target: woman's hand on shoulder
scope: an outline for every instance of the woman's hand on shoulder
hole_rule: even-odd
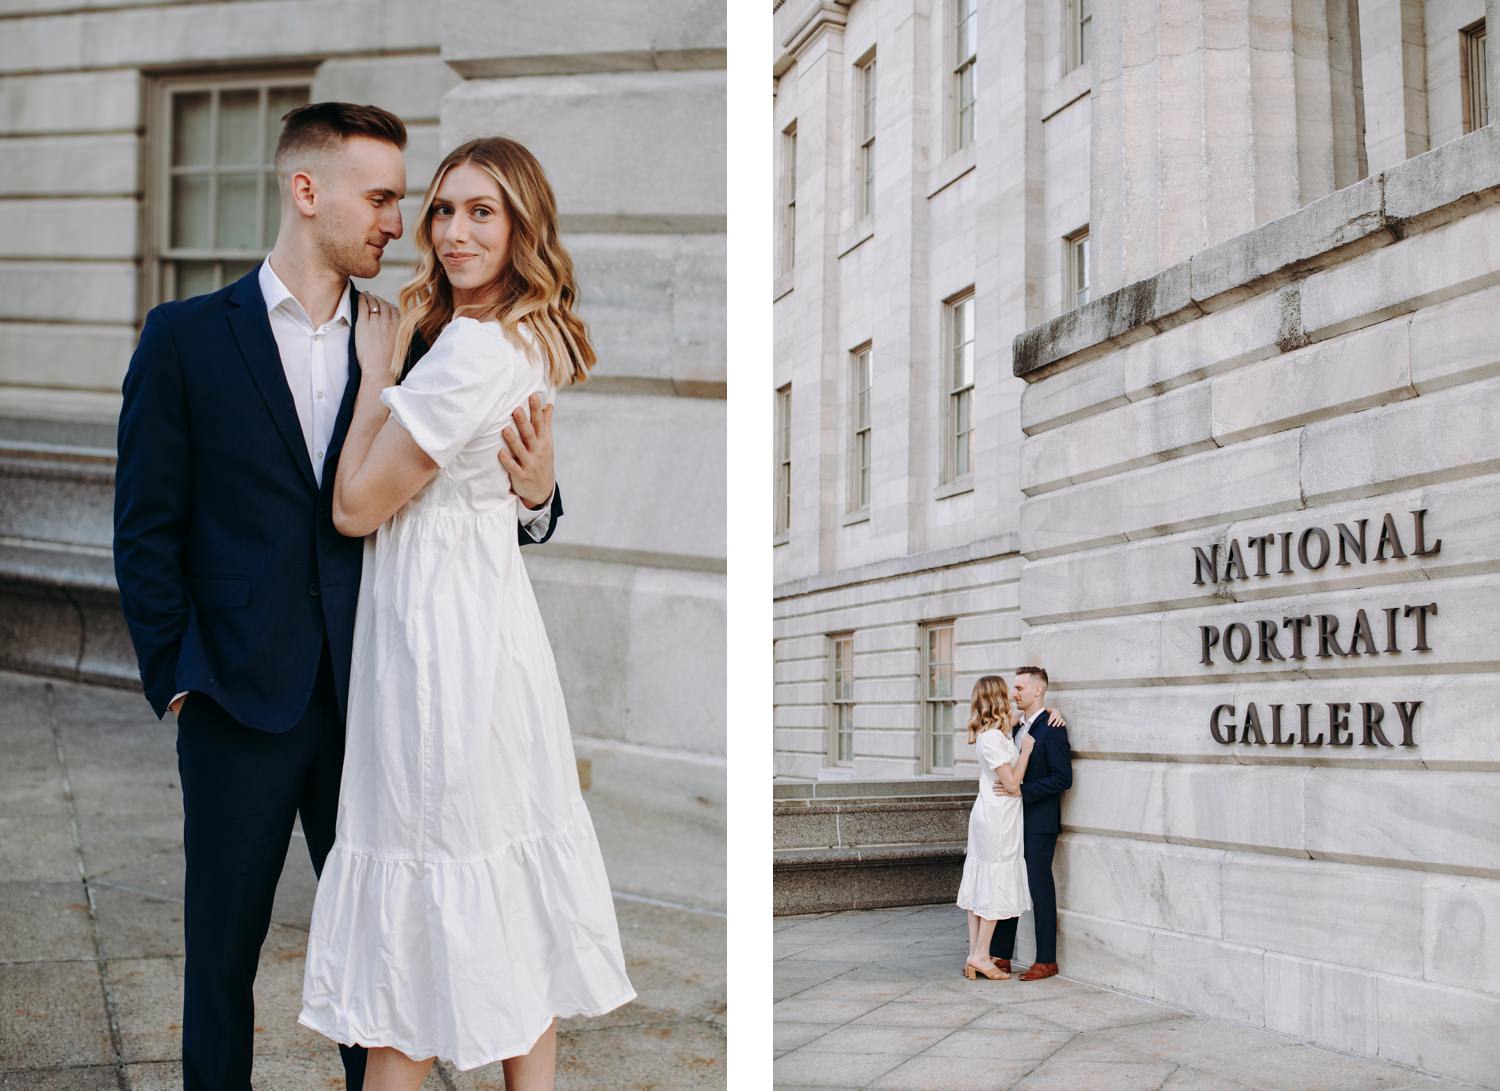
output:
[[[391,376],[396,332],[400,313],[393,304],[369,292],[361,292],[359,299],[360,310],[355,330],[355,349],[361,373],[365,376]]]
[[[1047,707],[1045,710],[1048,715],[1050,725],[1063,728],[1067,728],[1067,721],[1059,711],[1051,707]]]

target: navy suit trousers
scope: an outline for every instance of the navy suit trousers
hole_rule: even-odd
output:
[[[338,708],[328,648],[325,644],[312,699],[299,721],[285,733],[264,732],[240,724],[204,693],[190,692],[179,716],[177,745],[184,802],[186,867],[183,1074],[185,1091],[250,1091],[254,1032],[253,982],[294,825],[299,815],[314,871],[319,874],[333,841],[344,744],[344,724]],[[349,1090],[358,1091],[363,1084],[365,1049],[340,1046]]]
[[[1036,942],[1036,963],[1056,963],[1057,925],[1056,895],[1052,866],[1058,834],[1054,833],[1027,833],[1023,833],[1023,852],[1027,867],[1029,890],[1033,905]],[[1014,954],[1018,917],[998,921],[991,940],[990,953],[992,957],[1010,959]]]

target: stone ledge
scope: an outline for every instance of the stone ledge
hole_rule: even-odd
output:
[[[1390,243],[1481,205],[1500,201],[1500,127],[1491,125],[1331,194],[1296,211],[1203,251],[1149,278],[1130,284],[1019,334],[1013,342],[1013,374],[1031,382],[1252,295],[1272,289],[1296,275]]]
[[[976,541],[970,544],[869,563],[831,573],[788,580],[774,586],[773,599],[778,600],[945,568],[967,565],[973,562],[1015,556],[1019,559],[1019,535],[1015,532],[1008,532],[995,537]]]

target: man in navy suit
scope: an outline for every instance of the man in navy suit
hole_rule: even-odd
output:
[[[145,693],[158,716],[176,712],[186,860],[183,1080],[192,1091],[249,1091],[254,1029],[252,986],[283,861],[298,816],[316,873],[334,841],[353,630],[363,542],[338,535],[331,522],[331,491],[360,376],[355,350],[356,294],[349,278],[377,275],[384,246],[403,233],[398,203],[405,192],[405,127],[396,116],[375,107],[321,102],[288,113],[275,155],[282,219],[270,257],[239,281],[212,294],[157,306],[148,316],[126,377],[118,440],[114,556],[123,609],[137,654]],[[531,404],[531,417],[520,410],[500,459],[526,509],[517,532],[522,544],[549,538],[563,510],[553,477],[550,409]],[[341,1046],[349,1088],[362,1087],[365,1050]]]
[[[1023,800],[1023,849],[1035,924],[1036,954],[1034,964],[1019,978],[1025,982],[1057,975],[1057,907],[1052,862],[1061,826],[1061,796],[1072,784],[1071,755],[1065,724],[1055,722],[1043,704],[1048,686],[1048,673],[1040,666],[1026,666],[1019,668],[1011,692],[1022,716],[1014,731],[1016,742],[1029,733],[1035,742],[1018,794]],[[991,942],[990,954],[1000,969],[1009,972],[1016,939],[1017,918],[999,921]],[[1006,794],[997,781],[995,792]]]

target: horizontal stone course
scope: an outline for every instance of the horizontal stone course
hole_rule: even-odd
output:
[[[140,188],[139,168],[140,138],[132,132],[113,135],[47,136],[0,136],[0,158],[7,165],[0,177],[0,196],[22,195],[56,197],[75,195],[110,195],[136,194]]]
[[[0,259],[23,259],[42,254],[49,259],[135,259],[141,246],[138,234],[139,206],[134,198],[0,200],[0,221],[7,225],[0,237]]]
[[[133,69],[53,75],[0,76],[0,131],[10,136],[33,134],[131,132],[141,125],[142,76]]]

